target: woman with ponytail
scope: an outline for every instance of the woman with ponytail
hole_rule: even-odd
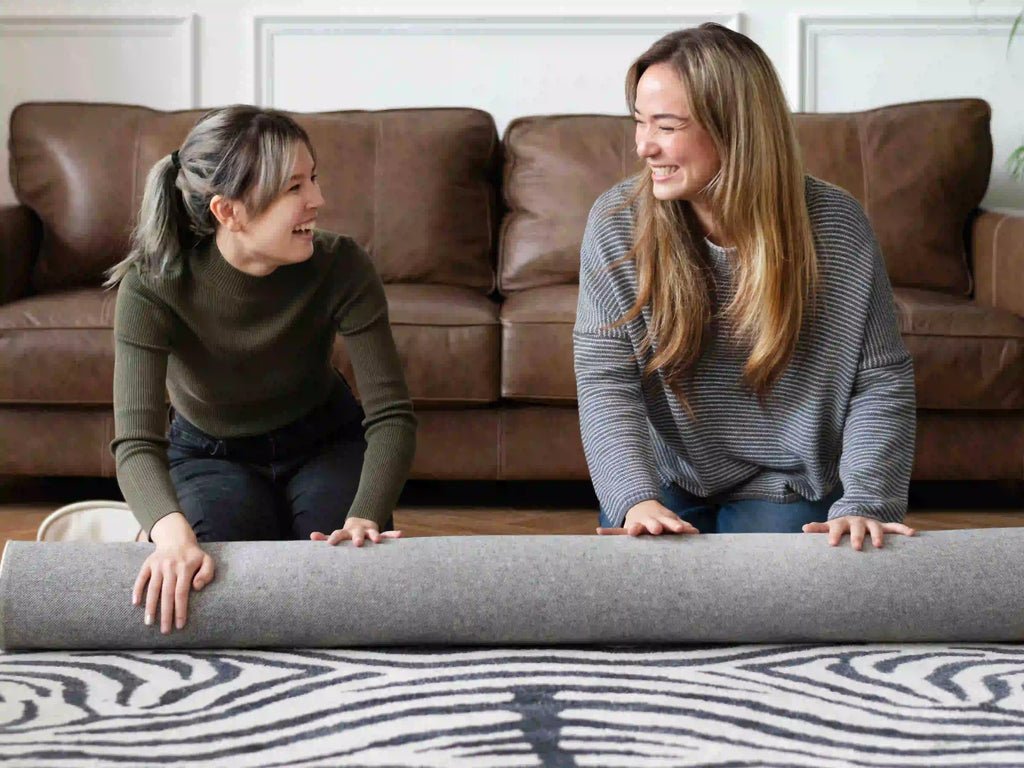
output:
[[[646,169],[602,195],[592,207],[582,246],[579,301],[573,339],[583,445],[601,507],[601,533],[826,532],[834,546],[849,532],[853,548],[860,549],[866,534],[880,547],[885,533],[914,534],[903,522],[914,451],[915,403],[912,363],[898,330],[893,298],[880,249],[860,205],[845,191],[804,174],[793,123],[774,67],[761,49],[748,38],[714,23],[666,35],[635,61],[627,74],[627,100],[635,120],[636,150]]]
[[[391,514],[411,464],[415,439],[415,418],[391,333],[383,288],[367,254],[351,238],[314,229],[323,201],[317,179],[314,149],[305,131],[283,112],[236,105],[206,114],[194,127],[180,148],[158,162],[149,174],[129,256],[110,270],[108,284],[118,286],[115,320],[114,439],[111,445],[123,494],[155,548],[141,568],[133,590],[133,603],[145,603],[144,622],[159,620],[163,633],[184,626],[190,589],[200,589],[214,577],[214,563],[200,544],[211,541],[305,538],[336,544],[350,538],[355,545],[401,535],[391,529]],[[362,399],[362,408],[330,360],[336,333],[344,335]],[[170,430],[165,436],[166,395],[171,405]]]

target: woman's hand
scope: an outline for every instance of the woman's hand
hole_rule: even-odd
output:
[[[849,533],[852,547],[856,550],[862,550],[866,531],[870,533],[872,543],[875,548],[882,548],[885,533],[911,536],[915,535],[915,530],[901,523],[883,523],[877,520],[860,516],[844,516],[824,522],[809,523],[804,525],[802,529],[804,533],[829,533],[828,542],[830,546],[837,546],[844,534]]]
[[[350,517],[346,519],[343,529],[334,530],[329,536],[319,532],[310,533],[310,539],[314,541],[326,541],[331,545],[336,545],[346,539],[351,539],[356,547],[361,546],[366,538],[374,543],[378,543],[385,538],[401,538],[402,531],[388,531],[380,533],[377,524],[370,520],[356,517]]]
[[[172,621],[179,630],[185,626],[190,588],[199,591],[214,578],[214,560],[200,548],[190,525],[182,513],[173,513],[162,518],[153,526],[150,535],[157,547],[143,564],[133,587],[132,604],[139,605],[148,581],[144,621],[147,626],[154,622],[158,605],[160,610],[160,631],[165,634],[171,631]]]
[[[655,500],[647,500],[632,506],[626,515],[623,528],[604,528],[600,527],[596,530],[598,535],[623,535],[638,536],[644,534],[659,535],[666,531],[677,534],[698,534],[699,532],[694,526],[678,517],[674,512]]]

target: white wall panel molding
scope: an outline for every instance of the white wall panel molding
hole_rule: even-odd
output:
[[[992,45],[1004,47],[1016,14],[1008,12],[1003,14],[940,16],[890,16],[882,14],[864,15],[793,14],[792,19],[793,35],[791,77],[791,93],[797,95],[796,110],[813,112],[818,109],[820,78],[819,52],[823,41],[830,37],[850,37],[873,38],[901,36],[906,37],[962,36],[967,37],[987,36],[992,38]]]
[[[197,40],[197,20],[194,14],[180,16],[162,15],[94,15],[0,16],[0,39],[13,38],[18,40],[67,38],[69,47],[77,40],[109,38],[120,38],[132,40],[151,38],[176,42],[180,47],[182,69],[172,74],[187,86],[188,102],[181,107],[198,108],[200,100],[199,46]]]
[[[255,63],[253,101],[264,106],[278,106],[282,102],[276,81],[280,57],[287,55],[281,48],[297,39],[314,40],[332,39],[340,46],[367,38],[380,38],[382,45],[393,44],[402,38],[415,37],[441,39],[448,38],[455,42],[473,38],[482,42],[489,38],[518,38],[524,42],[524,51],[531,51],[530,41],[537,43],[546,38],[594,38],[596,43],[600,38],[615,37],[654,38],[674,29],[712,21],[743,32],[743,16],[738,13],[657,15],[515,16],[410,16],[405,15],[373,16],[253,16]],[[388,53],[382,46],[381,55],[387,57]]]
[[[84,101],[139,104],[161,109],[195,108],[200,105],[198,25],[196,15],[72,14],[22,15],[4,13],[0,15],[0,123],[0,169],[8,166],[8,118],[17,104],[28,101]],[[15,196],[5,173],[0,176],[0,204],[12,202]]]

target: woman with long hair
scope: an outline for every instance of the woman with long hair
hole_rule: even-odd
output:
[[[579,301],[573,339],[583,445],[601,508],[601,533],[826,532],[834,546],[846,532],[859,550],[867,533],[881,547],[884,533],[914,534],[903,522],[914,451],[915,405],[912,363],[898,329],[892,292],[879,247],[861,206],[845,191],[805,174],[793,124],[777,74],[765,53],[748,37],[713,23],[665,35],[633,63],[626,78],[627,101],[635,119],[636,150],[646,168],[605,193],[593,205],[582,244]]]
[[[117,285],[114,388],[115,438],[111,445],[123,494],[155,549],[142,566],[133,589],[133,604],[145,600],[144,621],[153,624],[159,607],[161,632],[185,625],[190,589],[202,589],[214,576],[214,562],[200,544],[211,541],[307,538],[335,544],[349,538],[355,545],[401,535],[391,529],[391,514],[412,462],[416,422],[389,324],[384,289],[366,252],[349,237],[316,230],[317,213],[324,202],[317,179],[314,149],[306,132],[285,113],[242,105],[212,111],[200,119],[179,149],[157,162],[149,173],[129,255],[109,271],[108,285]],[[330,362],[336,334],[344,335],[363,406]],[[166,393],[171,405],[170,429],[165,437]]]

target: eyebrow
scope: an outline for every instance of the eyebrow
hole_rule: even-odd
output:
[[[651,119],[672,119],[681,120],[688,119],[682,116],[670,113],[660,113],[651,116]],[[634,116],[644,116],[638,110],[634,110]]]

